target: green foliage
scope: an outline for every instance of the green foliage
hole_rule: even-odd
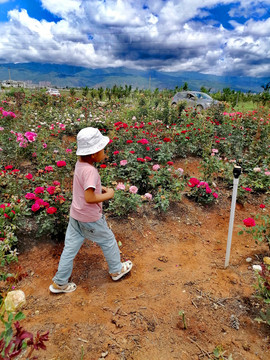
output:
[[[263,300],[265,304],[270,304],[270,265],[264,264],[261,265],[261,270],[255,272],[257,279],[257,284],[254,286],[256,290],[257,294],[258,297]]]
[[[213,351],[214,360],[233,360],[233,358],[231,354],[227,357],[226,355],[225,357],[226,350],[225,352],[222,346],[222,345],[218,345],[218,347],[217,345]]]
[[[239,232],[239,235],[242,235],[244,232],[251,235],[255,241],[256,244],[259,244],[266,243],[270,249],[270,215],[268,214],[260,213],[262,214],[256,214],[254,218],[255,218],[256,222],[255,226],[242,226],[242,231]]]
[[[193,200],[203,205],[207,205],[212,204],[217,201],[218,195],[218,194],[211,189],[209,185],[206,181],[200,181],[199,179],[195,178],[190,178],[188,182],[188,186],[191,188],[187,195],[189,197]]]
[[[18,225],[18,217],[21,212],[21,205],[14,203],[10,203],[6,204],[1,204],[0,209],[0,281],[5,280],[12,275],[8,272],[7,266],[12,262],[17,261],[17,251],[15,247],[17,243],[18,239],[16,234]]]
[[[184,310],[180,310],[179,312],[179,316],[180,316],[183,323],[183,329],[186,330],[187,328],[187,322],[186,324],[185,314]]]
[[[137,211],[138,207],[140,207],[142,203],[141,196],[135,193],[136,194],[128,192],[130,191],[120,190],[116,190],[115,193],[114,198],[110,201],[109,205],[108,210],[113,216],[122,217],[129,216],[127,215],[131,213]]]
[[[266,324],[270,326],[270,306],[269,306],[264,310],[260,311],[259,316],[259,317],[255,319],[257,322],[261,323],[261,322]]]

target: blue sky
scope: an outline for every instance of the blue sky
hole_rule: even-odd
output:
[[[238,0],[97,0],[0,0],[0,63],[16,63],[33,62],[63,64],[95,68],[118,67],[122,66],[137,69],[152,69],[160,71],[194,71],[209,74],[220,75],[265,77],[270,76],[270,0]]]

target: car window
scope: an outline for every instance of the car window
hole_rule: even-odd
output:
[[[206,94],[202,94],[202,98],[203,98],[207,100],[212,100],[212,98],[210,96]]]

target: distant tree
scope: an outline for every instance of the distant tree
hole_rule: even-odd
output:
[[[70,88],[70,96],[73,96],[71,97],[75,96],[76,92],[74,88]]]
[[[89,90],[90,89],[86,86],[87,87],[83,88],[82,92],[82,96],[87,97]]]
[[[99,87],[101,88],[98,88],[98,96],[100,100],[101,101],[103,97],[104,90],[103,87]]]
[[[268,92],[270,89],[270,82],[269,82],[265,85],[261,85],[262,89],[263,87],[264,92]]]
[[[106,88],[105,90],[105,94],[109,101],[110,99],[111,101],[112,93],[110,88]]]
[[[190,90],[189,89],[188,84],[186,81],[183,86],[183,90],[186,91]]]
[[[207,90],[203,85],[200,89],[200,91],[204,93],[209,94],[211,90],[211,88],[210,88]]]

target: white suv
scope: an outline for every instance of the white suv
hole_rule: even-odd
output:
[[[47,94],[51,95],[60,96],[60,94],[59,90],[51,88],[47,90],[46,93]]]

